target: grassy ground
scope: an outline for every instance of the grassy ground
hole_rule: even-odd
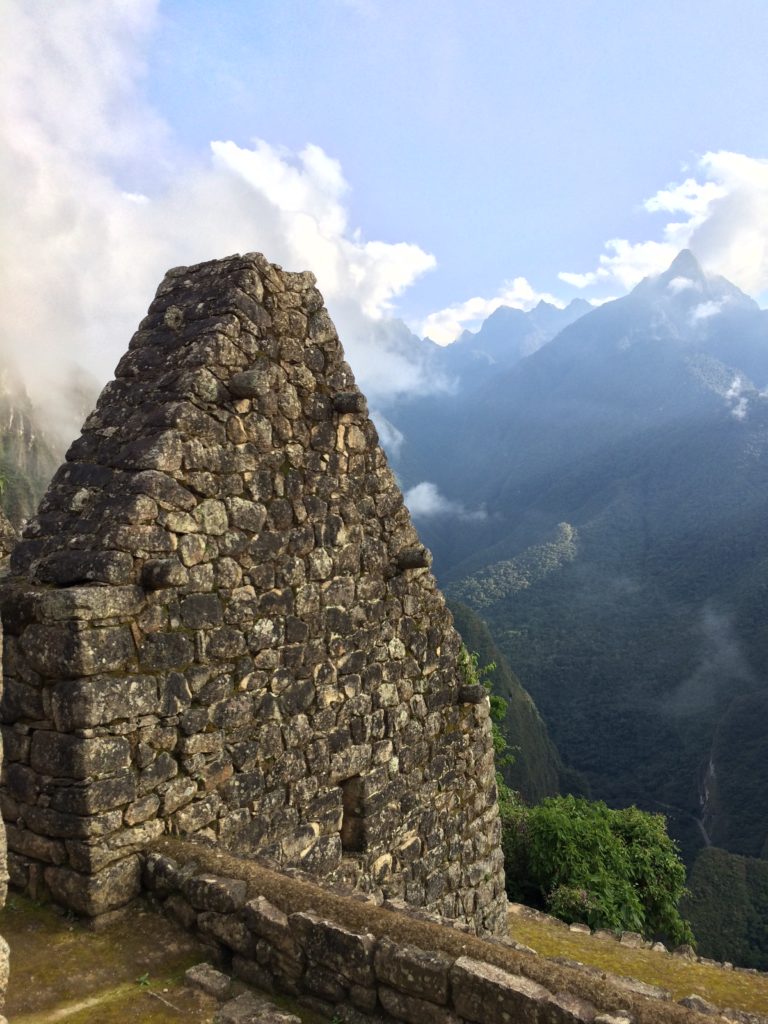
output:
[[[217,1005],[213,999],[184,985],[184,970],[206,959],[205,951],[197,942],[160,916],[141,910],[97,933],[48,905],[42,906],[12,893],[0,917],[0,931],[11,948],[11,973],[5,1012],[15,1024],[52,1024],[59,1021],[69,1024],[141,1022],[145,1024],[169,1024],[184,1021],[209,1024]]]
[[[646,949],[634,949],[609,939],[598,938],[526,916],[509,913],[509,930],[511,937],[547,957],[562,957],[616,974],[637,979],[669,991],[675,1001],[695,993],[718,1006],[768,1014],[768,974],[753,974],[729,970]]]
[[[51,904],[43,905],[11,892],[5,909],[0,912],[0,933],[9,944],[11,952],[11,975],[4,1014],[15,1024],[168,1024],[211,1024],[220,1003],[184,982],[184,972],[192,965],[211,960],[210,951],[163,915],[137,905],[125,917],[95,930]],[[300,1017],[304,1024],[323,1024],[317,1015],[278,996],[268,996],[270,1000]],[[247,988],[235,981],[234,995]]]

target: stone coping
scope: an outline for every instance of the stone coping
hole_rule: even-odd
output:
[[[480,938],[407,910],[336,892],[293,874],[278,872],[260,862],[238,858],[201,843],[165,838],[155,843],[146,858],[145,881],[149,890],[167,898],[173,893],[176,914],[184,914],[179,878],[199,880],[186,888],[200,884],[203,876],[219,880],[227,890],[239,894],[228,909],[231,917],[238,905],[261,898],[283,915],[297,915],[293,926],[305,930],[317,924],[370,938],[371,944],[384,943],[451,960],[453,973],[466,974],[467,985],[471,978],[481,987],[509,984],[525,989],[529,982],[537,1000],[553,1001],[546,1015],[530,1019],[608,1022],[606,1017],[630,1019],[634,1024],[660,1024],[664,1022],[694,1024],[713,1019],[696,1010],[631,991],[605,977],[596,977],[515,948],[505,940]],[[169,885],[156,879],[168,870],[178,879]],[[192,907],[187,926],[195,926],[197,914]],[[226,929],[211,933],[222,944]],[[202,925],[210,930],[212,923],[206,918]],[[212,915],[205,908],[199,916]],[[242,968],[243,956],[235,956]],[[497,1024],[491,1016],[487,1024]],[[465,1018],[480,1021],[486,1017]],[[170,869],[162,865],[170,860]]]

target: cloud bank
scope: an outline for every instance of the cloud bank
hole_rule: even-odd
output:
[[[0,355],[18,366],[33,400],[71,435],[79,428],[64,405],[62,384],[72,362],[88,367],[101,384],[108,379],[166,268],[256,249],[290,269],[314,270],[360,382],[373,399],[434,386],[406,328],[390,317],[398,296],[435,263],[434,257],[413,243],[366,240],[350,224],[344,200],[348,189],[340,164],[315,144],[293,153],[257,139],[245,146],[230,140],[212,141],[209,153],[181,154],[167,126],[143,98],[144,53],[157,17],[157,0],[134,0],[95,5],[89,0],[8,0],[0,12],[0,87],[5,134],[0,155],[1,237],[6,255],[0,288],[6,330]]]
[[[632,288],[644,277],[663,272],[682,248],[691,248],[706,271],[723,275],[748,293],[755,295],[768,290],[768,160],[725,151],[706,153],[698,162],[696,175],[659,191],[643,203],[644,210],[652,214],[672,215],[663,227],[661,240],[649,240],[633,243],[625,239],[608,240],[595,269],[587,272],[561,272],[558,276],[565,283],[579,289],[595,286]]]

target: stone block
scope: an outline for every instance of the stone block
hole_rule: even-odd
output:
[[[360,934],[329,921],[320,920],[305,914],[298,913],[290,915],[289,920],[292,927],[301,929],[303,936],[303,948],[309,961],[314,965],[320,965],[340,975],[349,982],[369,987],[376,983],[373,967],[373,957],[376,941],[374,935],[367,933]]]
[[[168,473],[173,473],[182,466],[182,441],[177,431],[169,430],[153,436],[131,442],[123,447],[115,460],[115,464],[119,467],[128,469],[151,470]]]
[[[163,785],[159,790],[160,796],[160,814],[164,817],[168,816],[187,804],[194,799],[198,791],[197,783],[192,779],[186,776],[178,776]]]
[[[201,963],[190,968],[184,973],[185,981],[190,985],[203,991],[209,995],[219,1000],[227,999],[231,991],[232,981],[230,977],[207,963]]]
[[[84,679],[66,680],[55,685],[52,692],[52,710],[56,727],[59,731],[64,732],[106,724],[119,720],[158,713],[160,709],[157,681],[155,677],[147,675],[97,675]]]
[[[20,641],[21,647],[32,668],[47,678],[70,679],[127,669],[135,662],[136,652],[130,628],[123,626],[113,626],[80,630],[75,623],[70,622],[60,625],[33,624],[27,627]]]
[[[181,603],[181,617],[185,627],[193,629],[201,629],[220,625],[223,621],[223,612],[221,602],[217,594],[199,593],[184,598]]]
[[[197,501],[193,494],[185,488],[172,477],[163,472],[147,470],[142,472],[131,474],[128,484],[129,489],[134,493],[144,494],[156,500],[161,507],[186,511],[195,508]]]
[[[151,559],[144,563],[141,573],[141,585],[148,590],[159,590],[186,585],[189,579],[189,573],[186,567],[176,558],[168,558],[164,559]]]
[[[27,829],[21,829],[9,823],[6,826],[6,832],[8,849],[20,855],[56,865],[64,864],[67,860],[67,851],[63,841],[38,835]]]
[[[309,844],[300,854],[298,860],[298,866],[308,873],[319,877],[326,876],[340,866],[343,854],[341,838],[338,833],[326,836],[320,836]]]
[[[87,876],[64,867],[46,867],[44,874],[45,882],[55,900],[87,917],[95,917],[124,905],[137,896],[141,889],[141,870],[138,856],[133,855],[107,867],[95,875]]]
[[[268,968],[264,967],[250,959],[235,955],[232,960],[232,969],[235,976],[246,984],[254,986],[265,992],[272,992],[275,988],[275,973]],[[281,977],[280,986],[281,990],[289,990]]]
[[[193,640],[185,634],[172,632],[168,633],[159,632],[150,635],[145,638],[140,651],[140,660],[143,667],[148,671],[161,670],[172,670],[181,671],[193,662],[195,653]]]
[[[38,834],[55,838],[92,840],[111,835],[122,826],[122,812],[118,810],[101,812],[87,817],[63,812],[47,807],[21,805],[21,813],[28,827]]]
[[[378,989],[378,997],[385,1011],[398,1021],[403,1021],[407,1024],[462,1024],[461,1018],[451,1010],[442,1005],[436,1005],[428,1001],[381,984]],[[496,1024],[496,1018],[488,1018],[482,1024]]]
[[[374,966],[376,977],[379,981],[402,992],[421,998],[438,1005],[447,1005],[449,996],[449,975],[453,960],[447,956],[439,953],[424,951],[415,947],[403,946],[382,938],[377,946],[374,959]]]
[[[130,764],[130,743],[123,737],[102,737],[84,738],[51,731],[37,730],[32,737],[30,760],[32,768],[43,775],[81,780],[99,777],[127,770]]]
[[[208,874],[201,874],[187,878],[182,887],[183,894],[196,909],[204,911],[212,911],[221,914],[233,913],[242,909],[245,905],[247,897],[247,883],[241,880]]]
[[[495,1024],[536,1024],[544,1019],[550,1024],[579,1024],[586,1019],[577,1012],[563,1008],[546,988],[526,977],[510,974],[497,967],[461,956],[451,969],[451,986],[453,1006],[460,1016],[476,1024],[486,1024],[492,1020]]]
[[[131,826],[139,824],[153,817],[156,813],[160,804],[160,798],[155,794],[150,794],[131,803],[124,811],[124,821],[126,825]]]
[[[143,877],[144,885],[151,891],[162,897],[181,890],[183,884],[191,873],[190,869],[184,870],[171,858],[156,852],[149,852],[144,859],[143,868]]]
[[[130,803],[136,796],[136,778],[134,774],[127,773],[118,776],[94,781],[82,785],[59,787],[53,792],[50,806],[54,809],[65,813],[87,816]]]
[[[266,940],[271,946],[294,958],[298,955],[298,949],[295,938],[286,915],[261,895],[245,904],[244,919],[246,924],[256,937]]]
[[[197,913],[185,899],[178,893],[172,893],[167,899],[163,905],[164,910],[169,916],[180,924],[187,930],[192,930],[196,924],[197,918]]]
[[[45,718],[45,711],[43,703],[43,694],[40,687],[22,682],[8,675],[5,681],[2,703],[2,714],[7,721],[30,720],[41,720]]]
[[[65,840],[69,867],[82,874],[95,874],[116,861],[124,859],[130,852],[137,852],[121,847],[116,848],[110,845],[111,835],[106,837],[86,840],[70,839]],[[122,835],[118,831],[112,835]]]
[[[212,911],[201,911],[197,917],[197,926],[201,934],[214,938],[231,950],[245,957],[253,957],[255,953],[256,940],[239,916],[234,914],[223,914]]]
[[[252,993],[245,993],[226,1003],[214,1017],[213,1024],[262,1024],[264,1012],[271,1007],[265,997],[256,995]]]
[[[36,569],[35,579],[43,583],[52,583],[60,587],[91,583],[101,583],[117,586],[135,583],[135,575],[133,557],[127,552],[113,551],[89,552],[65,550],[55,552],[42,558]]]

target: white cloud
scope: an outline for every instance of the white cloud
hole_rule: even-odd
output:
[[[558,275],[564,282],[578,288],[621,285],[625,290],[633,287],[644,277],[664,272],[681,248],[691,247],[706,270],[721,274],[749,293],[757,294],[768,288],[768,160],[724,151],[707,153],[698,161],[698,175],[660,190],[642,204],[647,212],[676,215],[663,226],[660,238],[633,243],[625,239],[608,240],[595,269],[581,273],[564,271]]]
[[[525,277],[518,277],[504,285],[497,295],[491,298],[475,297],[430,314],[414,328],[420,333],[440,345],[447,345],[454,341],[464,329],[476,328],[497,309],[503,306],[524,310],[529,310],[542,300],[564,309],[565,303],[550,294],[537,292]]]
[[[211,142],[210,152],[183,156],[175,147],[168,128],[140,96],[144,49],[157,17],[157,0],[134,0],[95,5],[89,0],[8,0],[0,13],[3,52],[0,61],[0,87],[5,136],[0,153],[0,237],[6,256],[0,287],[6,337],[1,355],[16,360],[32,396],[60,422],[65,412],[58,406],[62,377],[71,359],[89,367],[102,383],[111,375],[166,268],[257,249],[290,269],[314,270],[361,385],[374,396],[434,387],[414,338],[389,318],[397,297],[436,261],[412,242],[367,241],[349,223],[345,199],[348,188],[339,163],[312,143],[296,154],[257,140],[247,147],[228,140]],[[64,428],[71,433],[80,426],[69,421]]]
[[[436,485],[428,481],[424,481],[412,487],[405,492],[404,499],[407,506],[414,517],[429,518],[440,516],[454,516],[463,520],[480,521],[487,518],[487,513],[481,509],[470,511],[462,503],[451,500],[441,494]]]
[[[749,402],[748,393],[743,379],[736,374],[730,387],[725,393],[724,397],[730,406],[731,415],[736,419],[742,421],[746,418],[749,407]]]
[[[690,315],[693,322],[704,320],[708,319],[719,314],[727,303],[727,298],[717,300],[710,300],[699,304],[692,310]]]
[[[379,436],[380,442],[390,457],[397,458],[405,440],[403,433],[388,419],[379,410],[371,409],[370,415],[377,429]]]
[[[688,290],[692,290],[701,291],[701,283],[686,277],[675,277],[668,282],[667,289],[675,295]]]

